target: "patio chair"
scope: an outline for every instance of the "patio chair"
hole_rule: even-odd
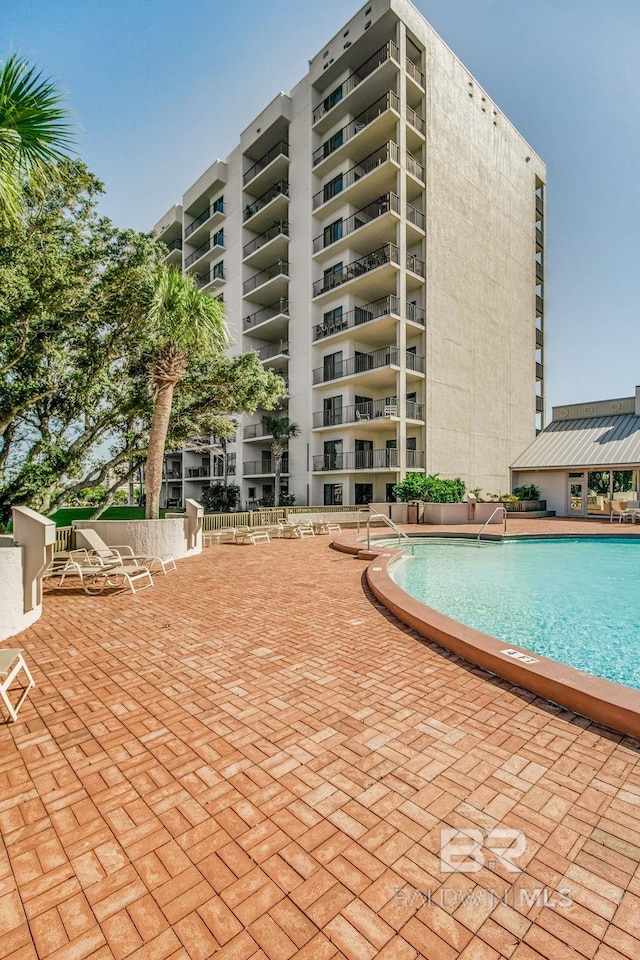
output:
[[[303,518],[289,519],[282,524],[283,528],[282,536],[289,538],[303,538],[306,536],[315,536],[312,516]]]
[[[628,521],[635,523],[636,519],[640,513],[640,501],[631,500],[626,502],[626,507],[620,510],[619,517],[619,522]]]
[[[270,543],[270,536],[268,530],[248,526],[239,526],[235,528],[235,542],[240,544],[249,542],[254,545],[260,540],[265,540]]]
[[[87,543],[91,553],[107,563],[115,561],[129,565],[140,565],[152,569],[155,564],[159,565],[164,575],[171,571],[177,570],[175,560],[172,555],[163,556],[150,556],[134,555],[133,549],[128,545],[108,546],[96,531],[91,529],[82,529],[76,531],[76,540],[82,538]]]
[[[79,576],[84,592],[89,595],[96,595],[102,593],[107,586],[119,586],[122,579],[128,585],[132,593],[136,593],[143,589],[155,585],[149,568],[138,563],[132,564],[123,563],[120,559],[115,559],[109,562],[83,549],[71,551],[65,566],[59,571],[61,585],[68,576]]]
[[[36,685],[24,659],[22,648],[8,649],[0,649],[0,698],[4,703],[13,722],[17,721],[19,711],[30,691]],[[13,682],[20,677],[21,672],[25,675],[26,683],[23,687],[21,694],[14,707],[9,697],[9,690]]]
[[[227,527],[217,530],[204,531],[203,536],[203,546],[208,546],[213,544],[217,545],[226,542],[232,542],[235,540],[236,532],[236,527]]]

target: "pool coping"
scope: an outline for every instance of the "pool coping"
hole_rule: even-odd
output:
[[[404,554],[402,550],[391,548],[387,545],[376,548],[374,539],[370,543],[370,549],[366,550],[361,536],[337,536],[333,542],[333,548],[367,560],[366,577],[369,588],[382,605],[402,622],[423,636],[471,663],[575,713],[602,724],[631,737],[640,738],[640,690],[592,675],[471,628],[414,599],[394,582],[389,572],[390,565]],[[538,539],[539,535],[525,536],[521,539]],[[535,662],[524,662],[520,657],[528,657]],[[581,539],[580,534],[570,534],[570,538]],[[498,541],[504,538],[493,535],[490,540]],[[448,536],[460,540],[460,533]],[[558,539],[557,534],[544,537]],[[437,533],[439,539],[447,534]],[[413,538],[424,537],[420,533]],[[506,655],[505,650],[514,651]]]

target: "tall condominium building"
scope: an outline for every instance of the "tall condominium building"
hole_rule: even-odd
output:
[[[223,299],[236,353],[255,349],[264,364],[281,373],[288,387],[279,412],[301,427],[284,460],[283,487],[302,504],[361,503],[391,499],[391,487],[411,469],[464,478],[468,485],[490,492],[507,489],[509,465],[532,441],[544,413],[544,164],[409,0],[371,0],[311,59],[308,72],[290,94],[279,93],[241,134],[239,144],[225,160],[216,160],[156,225],[157,234],[169,247],[168,259],[195,276],[200,287]],[[242,419],[228,452],[245,503],[272,498],[274,479],[270,440],[259,413]],[[173,502],[199,494],[202,484],[223,471],[221,450],[172,455],[172,478],[165,493]]]

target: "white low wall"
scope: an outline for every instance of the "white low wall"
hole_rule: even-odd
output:
[[[462,503],[424,503],[424,523],[447,525],[456,524],[482,524],[488,521],[494,511],[496,511],[491,523],[502,523],[503,519],[502,512],[496,509],[499,505],[495,503],[480,503],[472,504],[466,502]]]
[[[195,546],[189,546],[189,521],[185,516],[159,520],[73,520],[73,526],[78,533],[84,529],[94,529],[108,546],[129,545],[136,554],[142,556],[163,556],[172,555],[176,560],[202,552],[201,537]],[[76,537],[76,547],[83,547],[82,537]]]
[[[0,536],[0,641],[5,640],[21,632],[40,618],[43,606],[39,602],[30,610],[25,612],[23,581],[23,548],[15,544],[11,536]]]

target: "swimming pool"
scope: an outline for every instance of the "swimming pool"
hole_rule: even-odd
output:
[[[640,541],[626,539],[588,537],[535,540],[516,539],[498,542],[446,539],[417,540],[411,545],[414,552],[393,563],[388,570],[396,584],[416,599],[466,625],[504,641],[600,677],[640,689]]]

